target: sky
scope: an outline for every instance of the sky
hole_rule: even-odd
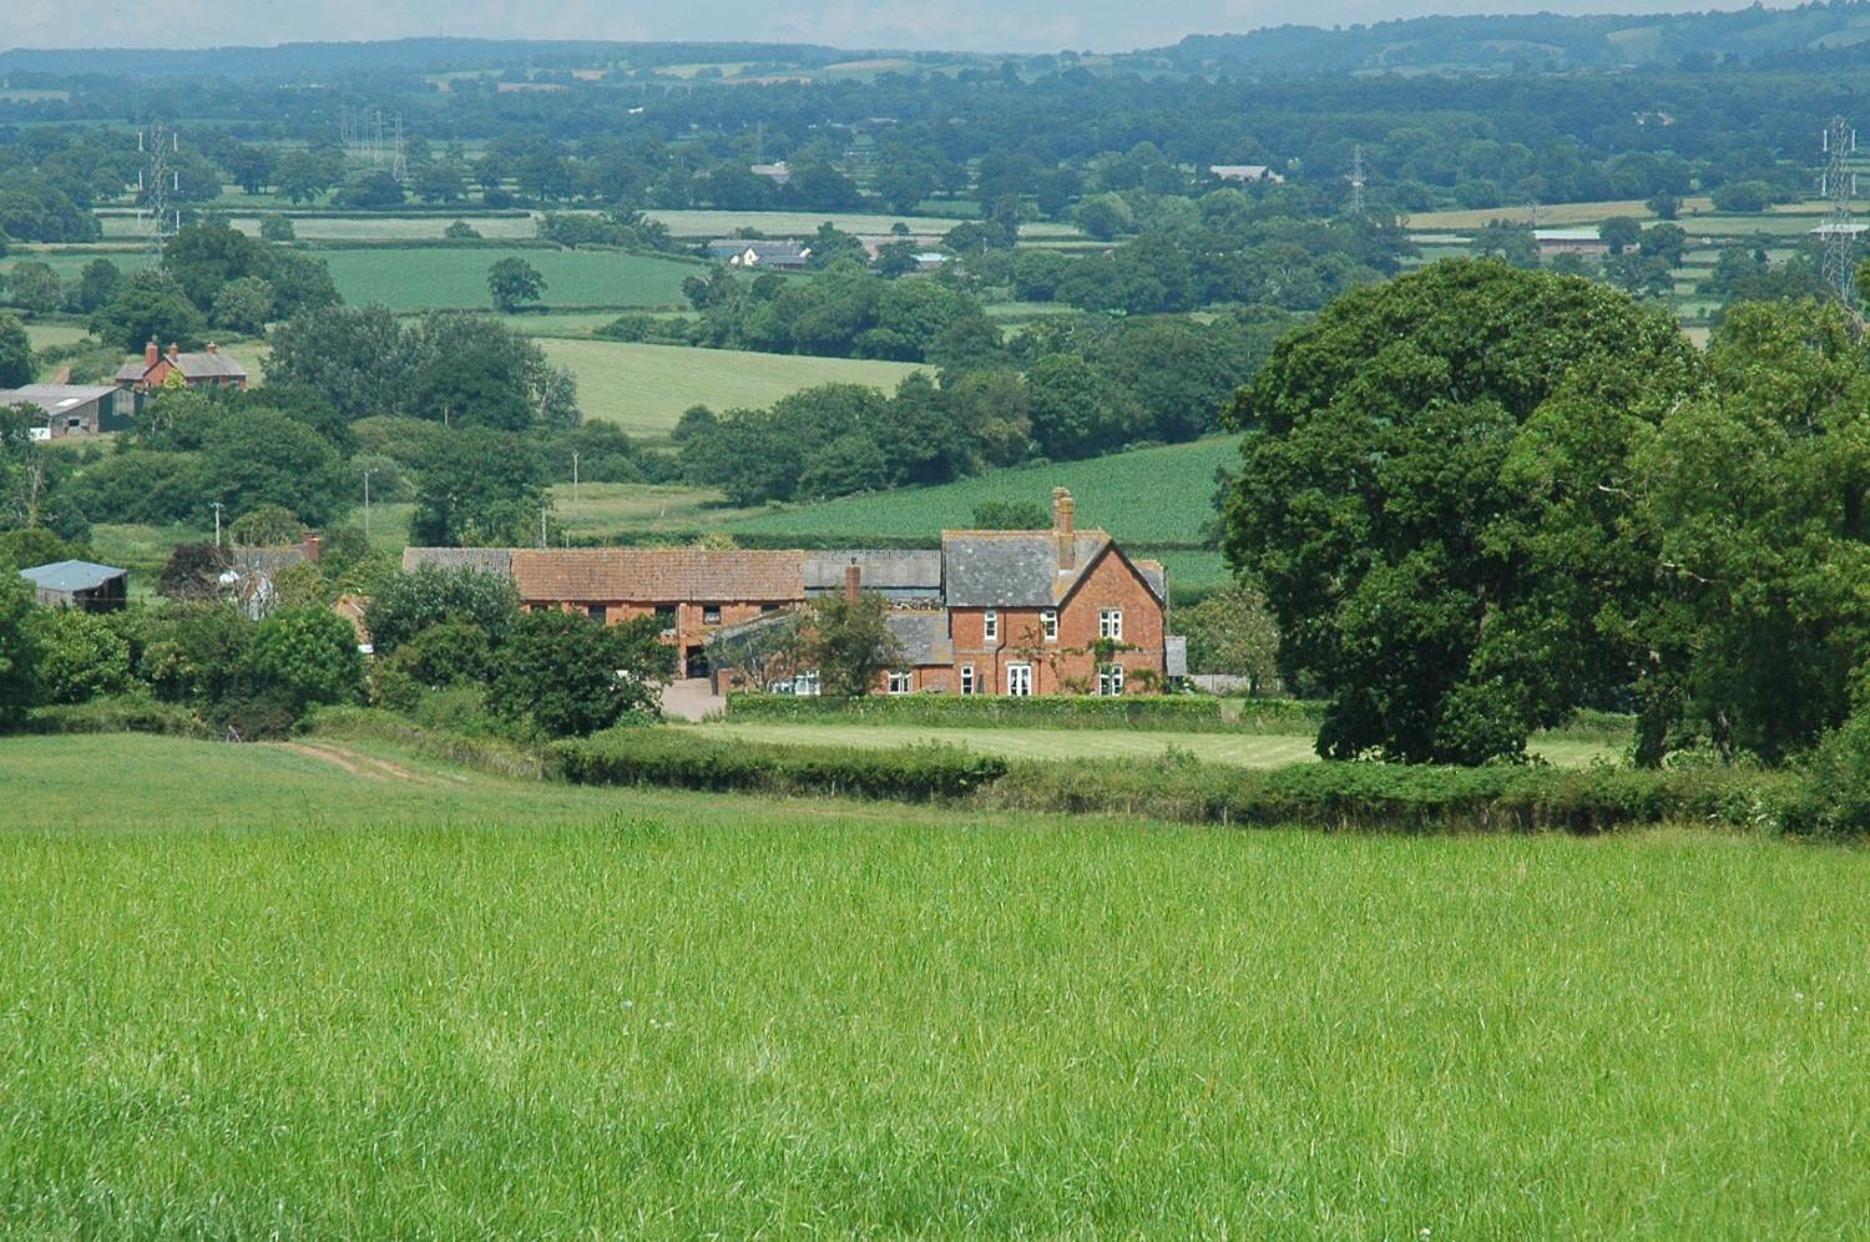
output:
[[[1742,7],[1747,0],[1708,0],[1687,4],[1658,0],[1232,0],[898,0],[631,0],[13,0],[0,0],[0,47],[124,47],[260,45],[307,40],[353,41],[425,35],[633,40],[737,40],[822,43],[838,47],[986,51],[1127,50],[1173,43],[1188,33],[1233,33],[1287,23],[1315,25],[1352,24],[1433,13],[1534,12],[1643,12]]]

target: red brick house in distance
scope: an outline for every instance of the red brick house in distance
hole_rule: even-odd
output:
[[[220,352],[217,345],[210,341],[204,352],[183,352],[173,343],[164,352],[154,340],[147,342],[143,359],[124,364],[114,375],[116,386],[132,393],[138,410],[149,394],[163,390],[175,375],[188,388],[231,388],[244,390],[248,386],[249,374],[239,362]]]
[[[650,614],[664,619],[664,639],[677,648],[677,677],[708,676],[710,644],[831,591],[873,591],[890,607],[888,622],[904,653],[903,667],[883,677],[879,692],[1038,695],[1069,693],[1115,695],[1154,691],[1181,669],[1181,640],[1167,635],[1167,581],[1163,565],[1130,558],[1104,530],[1075,528],[1075,501],[1062,487],[1053,493],[1053,528],[1033,531],[944,531],[940,552],[878,550],[784,551],[629,548],[557,550],[409,548],[404,553],[405,572],[427,565],[472,568],[511,577],[524,607],[576,610],[611,624]],[[817,682],[808,672],[796,680],[802,694]]]

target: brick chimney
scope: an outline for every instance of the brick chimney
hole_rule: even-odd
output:
[[[854,561],[845,568],[844,581],[844,592],[846,600],[854,602],[858,601],[861,595],[861,566]]]
[[[171,341],[167,351],[167,356],[172,360],[176,359],[179,355],[179,344]]]
[[[322,551],[322,541],[319,535],[309,532],[303,537],[302,546],[305,558],[308,562],[318,562]]]
[[[144,356],[146,367],[154,367],[161,357],[159,344],[152,338],[147,342]]]
[[[218,346],[214,341],[209,341],[206,345],[206,352],[211,355],[218,354]]]
[[[1053,531],[1057,548],[1057,559],[1061,571],[1075,568],[1076,553],[1075,542],[1075,502],[1067,488],[1056,486],[1053,490]]]

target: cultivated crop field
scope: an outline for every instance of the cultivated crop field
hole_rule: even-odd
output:
[[[917,536],[971,525],[974,506],[985,501],[1025,500],[1048,506],[1053,486],[1067,486],[1076,498],[1079,524],[1105,528],[1120,539],[1136,543],[1193,542],[1214,512],[1211,503],[1216,468],[1238,461],[1238,440],[1218,437],[1186,444],[1145,449],[1093,459],[997,470],[951,484],[894,491],[781,509],[731,523],[729,528],[792,534]]]
[[[565,339],[539,340],[550,361],[571,368],[578,376],[580,404],[589,418],[615,423],[633,435],[663,436],[670,431],[685,410],[700,403],[718,412],[733,408],[762,408],[801,389],[829,383],[863,384],[891,393],[905,376],[920,368],[904,363],[769,354],[635,343]]]
[[[0,1219],[20,1234],[598,1235],[1316,1235],[1401,1238],[1851,1236],[1870,1215],[1870,1078],[1861,1065],[1870,995],[1870,854],[1679,831],[1599,839],[1394,837],[1181,829],[1149,824],[540,786],[443,768],[403,754],[312,739],[294,749],[116,736],[0,739],[0,921]]]

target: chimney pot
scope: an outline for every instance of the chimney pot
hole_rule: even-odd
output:
[[[845,568],[844,589],[846,599],[855,603],[861,596],[861,566],[854,562]]]
[[[206,346],[206,352],[211,355],[218,354],[218,347],[215,342],[209,341]]]
[[[179,344],[175,342],[171,342],[167,350],[167,354],[169,358],[173,359],[179,356]]]

